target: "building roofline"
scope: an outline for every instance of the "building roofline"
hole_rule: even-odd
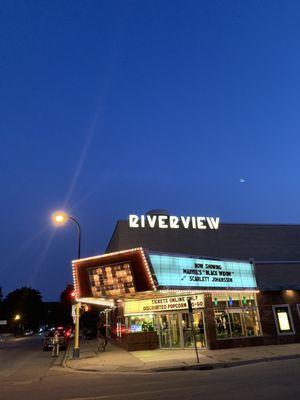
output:
[[[107,250],[109,247],[117,230],[118,226],[121,221],[122,220],[118,220],[116,224],[115,223],[115,227],[113,233],[112,232],[111,237],[106,247],[105,252],[107,252]]]
[[[273,260],[275,261],[269,260],[265,260],[261,261],[257,260],[254,259],[255,264],[300,264],[300,259],[299,261],[295,260]]]

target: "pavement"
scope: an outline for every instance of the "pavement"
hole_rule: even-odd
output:
[[[88,361],[92,362],[84,368],[92,367],[95,360],[103,365],[106,360],[110,361],[111,372],[107,371],[107,365],[99,370],[104,372],[75,371],[69,368],[63,368],[61,364],[65,353],[61,352],[60,358],[51,357],[51,352],[43,352],[43,337],[29,337],[27,338],[12,338],[0,344],[0,377],[1,387],[0,396],[1,400],[18,400],[22,399],[39,400],[133,400],[137,399],[150,400],[194,400],[202,397],[208,400],[242,400],[271,400],[294,399],[300,398],[300,385],[299,381],[300,367],[300,358],[274,361],[274,357],[291,357],[293,348],[289,345],[276,347],[276,352],[271,355],[273,362],[261,362],[229,368],[220,368],[203,370],[189,369],[189,364],[185,371],[171,369],[170,365],[178,367],[178,363],[188,362],[179,357],[176,353],[191,355],[190,351],[175,351],[171,357],[172,351],[137,352],[140,354],[124,352],[110,343],[107,352],[96,355],[95,342],[81,342],[82,346],[81,359],[77,361],[77,367]],[[162,369],[161,372],[149,373],[159,367],[168,363],[170,370]],[[147,369],[150,361],[158,364],[153,370]],[[250,348],[251,353],[256,353],[263,348]],[[299,357],[299,348],[294,348],[295,356]],[[143,369],[136,370],[138,359]],[[152,358],[149,362],[143,361],[147,355]],[[235,353],[231,358],[236,358],[236,351],[246,349],[234,349]],[[128,372],[117,372],[120,367]],[[285,349],[284,353],[277,350],[282,347]],[[201,352],[202,357],[204,361],[205,352]],[[172,357],[176,355],[177,365]],[[240,360],[230,360],[235,363]],[[271,353],[273,348],[269,347]]]
[[[80,359],[72,359],[72,345],[68,348],[63,361],[63,365],[67,368],[78,371],[95,372],[163,372],[183,370],[205,370],[221,368],[225,368],[262,362],[285,360],[300,358],[300,343],[294,344],[260,346],[239,348],[218,350],[199,350],[199,363],[197,363],[196,355],[194,349],[164,350],[160,349],[143,351],[128,352],[122,349],[111,341],[108,342],[105,352],[98,352],[96,340],[89,340],[80,342]]]
[[[51,351],[47,352],[43,351],[43,337],[39,336],[34,336],[32,337],[9,337],[4,341],[0,343],[0,379],[1,383],[18,381],[27,382],[38,381],[48,374],[51,369],[61,367],[65,352],[61,352],[60,357],[51,357]]]

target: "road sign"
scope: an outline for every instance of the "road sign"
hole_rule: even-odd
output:
[[[76,318],[76,304],[73,304],[72,307],[71,316],[72,314],[73,319]]]
[[[7,320],[0,320],[0,325],[7,325]]]

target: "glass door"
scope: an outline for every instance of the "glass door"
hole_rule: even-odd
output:
[[[194,346],[194,340],[193,327],[198,348],[206,347],[205,327],[203,311],[197,310],[194,314],[192,319],[189,313],[185,312],[162,314],[157,315],[157,321],[160,345],[160,348],[188,348]]]
[[[169,316],[166,314],[160,314],[162,315],[158,315],[158,329],[159,333],[160,347],[163,348],[170,348],[170,343],[169,324]]]
[[[179,314],[171,314],[169,315],[170,321],[170,334],[171,348],[180,348],[181,346],[180,326],[179,323]]]
[[[192,325],[190,315],[187,313],[182,313],[182,323],[183,339],[183,343],[184,347],[193,347],[194,345],[192,329]]]
[[[206,347],[205,329],[203,311],[198,311],[193,314],[193,327],[192,326],[192,319],[190,313],[182,313],[182,323],[183,339],[183,343],[184,347],[194,347],[194,334],[195,334],[197,346],[200,348]],[[192,327],[194,328],[194,333],[193,331]]]
[[[205,328],[203,311],[199,311],[194,313],[194,326],[196,341],[197,345],[199,348],[203,348],[206,347],[206,339]]]
[[[180,319],[180,314],[176,313],[177,314],[162,314],[158,315],[158,328],[159,334],[160,348],[181,348],[182,346],[181,342]]]

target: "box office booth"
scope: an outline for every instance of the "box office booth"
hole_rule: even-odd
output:
[[[131,350],[153,349],[157,348],[174,349],[194,347],[194,337],[199,348],[213,349],[264,344],[289,343],[300,341],[300,263],[296,260],[300,247],[295,245],[300,238],[300,226],[220,224],[218,229],[197,229],[192,226],[184,229],[175,229],[144,226],[131,229],[127,221],[119,221],[105,254],[73,261],[73,275],[77,299],[84,303],[97,304],[103,312],[107,333],[126,349]],[[188,311],[188,298],[192,300],[193,314]]]

